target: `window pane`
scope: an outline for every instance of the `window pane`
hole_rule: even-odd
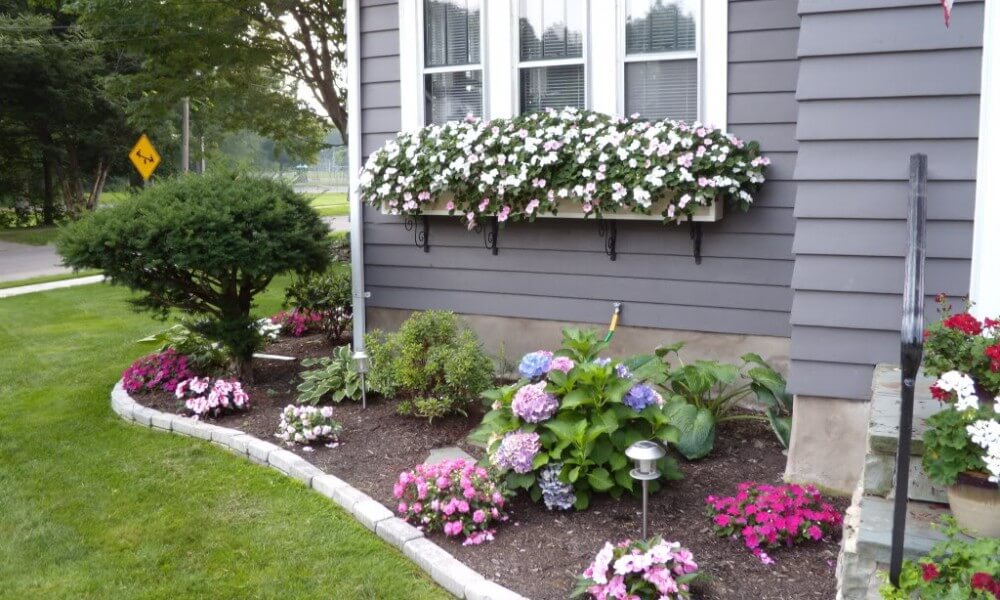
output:
[[[694,51],[696,46],[696,12],[698,5],[697,0],[627,0],[626,31],[626,54],[635,54],[678,51]]]
[[[586,0],[520,0],[519,46],[520,50],[520,60],[525,61],[545,59],[572,58],[581,58],[583,54],[583,29],[585,21],[586,7]]]
[[[626,115],[639,113],[641,117],[652,120],[658,120],[666,118],[685,121],[689,123],[698,119],[697,60],[671,60],[669,61],[631,62],[625,64]]]
[[[427,123],[442,124],[448,121],[464,119],[468,115],[482,117],[482,71],[469,71],[429,74],[425,75],[425,112]]]
[[[548,108],[561,109],[567,106],[585,108],[584,65],[558,66],[520,69],[520,107],[523,114]]]
[[[480,63],[480,0],[424,0],[424,26],[425,66],[430,67],[476,64]]]

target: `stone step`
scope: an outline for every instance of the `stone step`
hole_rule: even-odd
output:
[[[868,454],[865,459],[862,475],[865,495],[874,496],[890,499],[895,496],[895,455],[881,454]],[[920,456],[911,456],[910,469],[910,476],[908,482],[909,499],[925,502],[948,504],[946,489],[935,484],[930,480],[922,468]]]
[[[893,502],[887,499],[865,496],[860,500],[860,521],[857,534],[857,554],[879,563],[889,563],[892,528]],[[941,523],[941,517],[951,514],[946,505],[910,501],[908,505],[904,546],[904,556],[913,559],[918,558],[930,551],[933,546],[946,538],[935,525]]]
[[[900,369],[893,365],[881,364],[876,366],[873,377],[873,389],[869,430],[868,450],[872,453],[894,455],[898,446],[901,379]],[[923,434],[926,429],[925,420],[942,408],[942,404],[930,396],[930,386],[934,383],[934,379],[927,376],[921,371],[918,376],[915,391],[913,429],[910,453],[918,456],[923,454]]]

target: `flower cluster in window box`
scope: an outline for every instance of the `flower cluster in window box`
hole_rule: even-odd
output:
[[[639,490],[630,475],[632,464],[625,454],[626,449],[634,440],[651,439],[665,444],[677,442],[678,434],[664,410],[664,401],[651,385],[664,381],[667,365],[655,355],[639,355],[620,361],[598,356],[608,346],[595,332],[566,329],[560,350],[553,352],[541,350],[524,355],[519,364],[520,381],[484,393],[493,403],[473,437],[486,444],[489,461],[503,473],[509,489],[527,489],[534,501],[543,501],[549,509],[586,509],[593,493],[606,493],[616,497]],[[666,456],[657,464],[666,479],[678,479],[680,475],[675,460]],[[655,492],[660,482],[649,483]]]
[[[161,390],[172,393],[182,381],[196,376],[188,363],[188,357],[179,353],[172,349],[167,350],[140,358],[133,362],[124,372],[122,377],[124,389],[130,393],[134,393],[146,391]]]
[[[493,539],[496,525],[507,520],[505,491],[503,487],[491,478],[487,470],[471,461],[459,459],[442,461],[432,465],[417,465],[414,469],[402,472],[393,488],[394,497],[400,502],[396,508],[400,516],[423,531],[443,531],[446,536],[454,537],[464,536],[463,545],[477,545]]]
[[[799,543],[818,541],[831,537],[840,527],[843,517],[832,505],[823,500],[821,493],[812,486],[786,485],[777,486],[748,482],[738,483],[736,495],[724,497],[708,496],[705,500],[708,506],[707,512],[712,519],[714,532],[719,536],[740,539],[747,548],[765,564],[773,564],[773,560],[764,550],[784,546],[790,547]]]
[[[250,399],[238,380],[218,378],[214,382],[208,377],[194,377],[183,381],[178,384],[175,391],[175,397],[183,403],[184,408],[197,418],[207,417],[218,417],[228,413],[244,411],[250,409]]]
[[[280,439],[288,446],[292,446],[296,444],[331,443],[336,442],[342,429],[341,425],[333,419],[333,408],[328,406],[320,407],[305,405],[288,405],[281,412],[278,430],[275,436]]]
[[[657,213],[666,221],[679,220],[712,203],[730,199],[744,211],[752,205],[757,187],[764,181],[763,171],[770,161],[760,153],[758,144],[701,124],[667,120],[650,122],[636,118],[619,118],[570,107],[557,111],[536,112],[507,119],[470,119],[428,126],[415,132],[403,132],[370,155],[360,177],[360,197],[389,214],[417,215],[447,198],[446,210],[460,217],[471,227],[490,216],[500,220],[532,220],[539,215],[555,213],[572,202],[588,216],[599,217],[606,213]]]
[[[676,542],[669,542],[656,538],[649,541],[623,541],[616,544],[606,543],[580,577],[572,597],[584,597],[596,600],[678,600],[691,598],[690,583],[698,577],[698,566],[691,552]]]

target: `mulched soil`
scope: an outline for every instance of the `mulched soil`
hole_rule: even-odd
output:
[[[695,585],[696,597],[707,599],[827,599],[835,597],[835,565],[839,546],[833,541],[770,552],[777,564],[766,567],[735,541],[714,537],[704,509],[705,495],[730,495],[741,480],[780,484],[786,462],[782,450],[765,424],[744,421],[725,425],[718,432],[715,450],[710,457],[696,462],[680,462],[685,479],[668,484],[649,499],[649,532],[689,547],[708,579]],[[641,524],[641,500],[627,496],[619,500],[596,495],[587,511],[554,514],[521,493],[511,504],[511,521],[498,528],[495,541],[469,548],[438,533],[430,537],[475,570],[534,600],[564,600],[573,587],[576,575],[584,570],[605,541],[639,537]],[[334,404],[334,418],[345,427],[337,448],[291,449],[317,466],[345,480],[392,509],[396,504],[391,488],[399,473],[424,460],[432,448],[458,445],[478,458],[483,453],[464,439],[478,423],[480,414],[436,420],[432,423],[395,414],[395,403],[371,396],[366,410],[353,403]],[[254,405],[250,412],[212,421],[272,441],[281,409],[296,400],[298,363],[286,363],[258,360],[254,383],[246,387]],[[330,347],[321,336],[311,336],[298,339],[283,339],[268,346],[267,353],[301,357],[326,355]],[[177,402],[166,393],[143,394],[139,402],[161,410],[177,410]],[[833,503],[843,511],[848,501],[834,498]]]

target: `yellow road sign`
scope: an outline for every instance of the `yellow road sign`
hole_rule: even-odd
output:
[[[161,158],[146,135],[143,133],[129,153],[129,158],[137,170],[142,176],[144,180],[148,180],[157,167],[161,163]]]

